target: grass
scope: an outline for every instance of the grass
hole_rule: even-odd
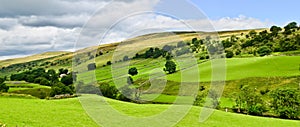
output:
[[[74,98],[73,99],[57,100],[50,100],[30,99],[18,98],[4,97],[0,97],[1,108],[0,113],[0,121],[4,123],[8,126],[35,126],[33,127],[47,126],[51,127],[58,126],[97,126],[85,113],[80,104],[78,100]]]
[[[266,57],[244,58],[238,58],[226,59],[226,76],[226,80],[234,80],[252,77],[273,77],[280,76],[284,77],[295,76],[300,75],[299,70],[299,65],[300,57],[298,56],[276,56],[272,57]],[[183,71],[185,73],[185,77],[181,77],[181,73],[180,72],[170,75],[168,75],[168,80],[176,81],[178,82],[182,81],[187,82],[196,82],[193,77],[194,77],[198,70],[192,69],[188,69]],[[210,61],[198,65],[200,75],[199,76],[201,82],[204,82],[211,81],[212,77],[212,66],[211,61]],[[214,68],[220,68],[225,65],[218,64],[215,64]],[[218,81],[218,76],[217,79]]]
[[[95,115],[94,119],[102,118],[103,121],[108,120],[109,123],[101,125],[121,126],[130,126],[134,122],[144,126],[153,126],[158,125],[162,126],[166,124],[159,121],[164,121],[177,124],[174,126],[183,127],[187,126],[192,127],[196,127],[200,126],[209,127],[214,126],[231,127],[248,126],[259,127],[262,125],[276,127],[291,127],[300,126],[300,122],[298,121],[267,118],[250,116],[219,111],[215,111],[209,119],[203,123],[199,123],[199,114],[202,108],[198,107],[192,107],[190,111],[184,116],[182,120],[177,122],[172,113],[163,118],[158,121],[152,121],[147,118],[138,122],[134,121],[126,121],[119,120],[120,116],[112,116],[115,114],[109,112],[104,104],[103,99],[114,109],[124,115],[132,116],[132,118],[145,118],[146,116],[150,116],[162,114],[171,107],[171,105],[151,104],[137,104],[122,102],[93,95],[83,95],[80,99],[81,103],[87,101],[90,103],[86,103],[82,106],[86,108],[87,113],[91,115]],[[9,126],[30,126],[34,127],[41,126],[72,126],[76,127],[79,126],[88,126],[92,127],[97,125],[91,118],[90,119],[80,104],[79,100],[76,98],[57,100],[51,100],[29,99],[20,98],[0,97],[0,118],[1,122],[6,124]],[[181,109],[185,107],[179,105],[172,108]],[[105,119],[112,117],[114,119]],[[180,114],[180,110],[176,112]]]
[[[60,55],[67,53],[69,52],[62,51],[58,51],[56,52],[47,52],[39,54],[26,57],[20,58],[10,59],[4,60],[0,60],[0,67],[2,67],[7,66],[12,64],[23,63],[32,61],[42,59],[48,58]]]
[[[50,94],[51,87],[47,86],[43,86],[38,84],[30,83],[28,83],[24,81],[5,81],[6,85],[9,86],[9,93],[21,94],[25,94],[33,96],[38,98],[42,98],[42,99],[46,97],[46,96]]]
[[[50,87],[48,86],[44,86],[37,84],[32,83],[28,83],[23,81],[19,82],[21,81],[6,81],[6,83],[5,81],[6,85],[10,87],[9,91],[7,92],[13,92],[23,90],[34,89],[43,88],[48,89],[46,88],[50,89]]]
[[[200,79],[200,82],[207,82],[213,80],[218,80],[225,79],[226,81],[231,80],[237,80],[246,78],[257,77],[287,77],[296,76],[300,75],[299,66],[300,56],[272,56],[267,57],[262,57],[240,58],[236,58],[226,59],[226,66],[223,64],[224,62],[217,63],[215,64],[210,61],[198,64],[199,65],[180,71],[173,74],[167,75],[167,80],[178,82],[198,82],[198,78]],[[134,76],[134,79],[142,78],[144,79],[148,79],[150,74],[154,71],[159,71],[163,73],[162,71],[164,67],[165,59],[147,59],[145,60],[134,60],[130,61],[130,66],[138,68],[139,74],[136,76]],[[117,63],[116,65],[97,68],[96,71],[85,72],[79,75],[79,80],[91,80],[85,78],[90,77],[94,75],[96,79],[95,80],[107,82],[112,82],[112,68],[120,65],[123,63]],[[216,79],[212,79],[212,68],[216,69],[217,72],[219,69],[226,68],[226,74],[220,76],[213,77]],[[127,68],[123,67],[124,68],[119,68],[114,71],[120,75],[118,76],[127,76]],[[199,75],[199,77],[195,77],[195,73]]]

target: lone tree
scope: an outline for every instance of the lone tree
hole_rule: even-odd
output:
[[[136,67],[133,67],[128,70],[128,75],[129,73],[132,77],[133,76],[138,74],[138,71]]]
[[[174,73],[175,71],[176,73],[176,65],[174,61],[168,60],[167,61],[165,65],[164,71],[169,73],[170,74]]]

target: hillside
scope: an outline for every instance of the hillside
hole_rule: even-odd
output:
[[[43,53],[30,56],[21,58],[10,59],[4,60],[0,60],[0,67],[5,67],[13,64],[24,63],[37,60],[49,58],[65,54],[70,53],[66,51],[56,51],[54,52],[47,52]]]
[[[272,98],[271,93],[279,89],[290,89],[295,90],[299,89],[300,30],[293,27],[293,30],[277,31],[266,29],[223,31],[217,33],[201,32],[182,32],[156,33],[135,37],[121,42],[84,48],[74,52],[60,52],[40,54],[24,58],[0,61],[1,70],[0,77],[6,77],[6,85],[12,88],[7,91],[12,97],[0,96],[0,101],[7,104],[2,106],[3,112],[19,115],[10,115],[15,121],[0,115],[0,121],[9,125],[34,126],[47,126],[49,121],[54,121],[49,126],[54,126],[63,123],[69,126],[80,125],[92,126],[96,125],[84,112],[79,102],[83,102],[82,106],[86,108],[87,113],[95,118],[100,118],[99,114],[105,112],[107,107],[96,107],[97,103],[103,105],[102,97],[95,95],[84,95],[77,99],[49,100],[27,99],[22,98],[23,94],[43,99],[61,95],[77,93],[82,94],[99,94],[99,88],[104,96],[112,99],[104,98],[113,107],[126,114],[138,117],[150,116],[161,112],[174,104],[178,106],[195,105],[184,119],[175,126],[241,126],[257,126],[267,122],[272,126],[292,126],[300,122],[278,119],[257,117],[223,112],[226,108],[233,112],[262,116],[285,118],[275,113],[271,106]],[[224,88],[214,93],[215,99],[209,98],[208,103],[216,104],[218,109],[209,120],[204,123],[198,123],[199,113],[202,109],[203,100],[211,91],[212,83],[224,83]],[[249,98],[256,98],[255,102],[251,103],[256,113],[249,113],[248,101],[252,99],[246,99],[239,103],[242,93]],[[33,116],[35,110],[42,113],[40,115],[50,114],[50,117]],[[168,62],[173,62],[174,71],[166,70]],[[81,117],[84,119],[67,124],[67,122]],[[104,121],[114,126],[124,122],[120,121],[115,123]],[[129,74],[129,69],[136,69],[136,74]],[[165,117],[165,121],[176,121],[172,118]],[[16,105],[16,109],[11,108],[6,105]],[[149,121],[141,121],[141,125],[145,125]],[[73,76],[76,77],[77,82],[73,84]],[[174,117],[180,110],[172,112]],[[116,100],[128,101],[135,103],[122,102]],[[297,113],[294,119],[300,119]],[[133,123],[127,122],[128,127]],[[63,73],[66,77],[59,77]],[[22,115],[29,115],[23,119]],[[67,69],[66,73],[60,72]],[[68,78],[69,82],[63,82]],[[69,118],[63,120],[63,116]],[[19,97],[14,97],[16,93]],[[26,106],[22,107],[23,102]],[[180,100],[174,103],[176,99]],[[24,114],[23,110],[28,112]]]
[[[47,127],[60,126],[63,124],[65,126],[86,126],[95,127],[98,125],[90,118],[89,118],[77,99],[51,100],[28,99],[20,98],[16,98],[0,97],[0,108],[3,110],[0,110],[0,122],[5,123],[9,126],[43,126]],[[200,126],[209,127],[213,126],[234,127],[239,127],[242,125],[244,126],[259,127],[263,125],[275,127],[291,127],[300,126],[300,122],[296,121],[268,118],[257,117],[224,112],[222,111],[216,111],[208,120],[203,123],[199,123],[199,114],[202,108],[198,107],[192,107],[191,109],[185,117],[174,126],[183,126],[196,127]],[[168,105],[150,104],[141,105],[123,102],[105,98],[105,99],[111,106],[117,110],[130,116],[142,117],[155,115],[160,113],[169,107]],[[93,110],[97,108],[97,112],[91,115],[96,115],[100,117],[103,115],[98,115],[105,112],[105,108],[98,108],[99,103],[95,105],[84,105],[89,107],[88,113]],[[88,101],[95,102],[100,102],[102,99],[100,96],[96,97],[93,95],[85,95],[80,98],[90,99]],[[144,126],[156,124],[161,124],[154,121],[145,121],[140,123]],[[118,126],[120,122],[111,122],[104,125]],[[130,122],[123,122],[121,126],[130,126]],[[149,122],[152,124],[145,124]]]
[[[157,46],[175,42],[178,41],[182,41],[191,40],[191,39],[199,36],[200,35],[212,35],[216,36],[217,34],[217,33],[193,32],[172,32],[170,33],[156,33],[144,35],[125,40],[122,43],[127,46],[122,46],[122,49],[129,50],[132,48],[140,47],[135,43],[138,42],[141,44],[146,44],[148,45],[143,45],[144,47],[142,48],[150,47],[156,45],[158,45]],[[7,67],[7,66],[16,64],[25,63],[36,61],[40,61],[46,59],[48,59],[42,62],[44,63],[48,61],[48,62],[59,61],[63,61],[67,60],[72,59],[73,55],[74,54],[78,54],[90,52],[93,54],[91,55],[96,55],[96,50],[100,50],[105,52],[109,51],[108,52],[112,51],[117,48],[118,44],[120,44],[120,42],[117,43],[109,44],[105,44],[81,49],[73,53],[63,51],[61,52],[48,52],[22,58],[9,59],[5,60],[0,60],[0,67]],[[234,31],[222,31],[218,32],[219,39],[223,39],[231,36],[232,35],[240,36],[241,33],[247,33],[252,30],[238,30]],[[255,31],[259,32],[266,29],[258,29]],[[69,61],[70,65],[71,61]],[[51,58],[49,59],[46,58]]]

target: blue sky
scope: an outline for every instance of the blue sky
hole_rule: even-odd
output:
[[[300,16],[299,11],[300,9],[299,4],[300,6],[300,1],[298,0],[191,0],[194,4],[200,8],[210,19],[217,19],[225,17],[236,17],[240,15],[245,15],[243,16],[249,17],[256,18],[262,21],[268,21],[278,25],[284,25],[288,22],[291,21],[295,21],[299,22],[300,20]]]

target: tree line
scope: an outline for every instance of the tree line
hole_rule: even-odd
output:
[[[250,114],[248,115],[264,116],[268,115],[286,119],[300,119],[300,89],[288,88],[280,88],[273,90],[265,89],[267,90],[256,91],[256,88],[252,88],[247,85],[241,85],[239,88],[239,92],[234,95],[235,103],[231,110],[237,113]],[[208,94],[211,99],[213,107],[220,109],[220,102],[215,91],[211,90],[209,95],[205,89],[201,89],[197,96],[196,96],[194,101],[194,105],[199,106],[204,106],[205,99]]]
[[[61,68],[57,73],[54,69],[50,69],[46,71],[44,68],[39,68],[35,69],[23,72],[17,74],[13,74],[10,76],[10,80],[13,81],[25,81],[30,83],[34,83],[46,86],[50,86],[51,87],[51,91],[49,96],[54,97],[52,96],[63,94],[72,94],[74,93],[73,78],[76,80],[76,74],[72,72],[69,72],[68,69],[65,69]]]

